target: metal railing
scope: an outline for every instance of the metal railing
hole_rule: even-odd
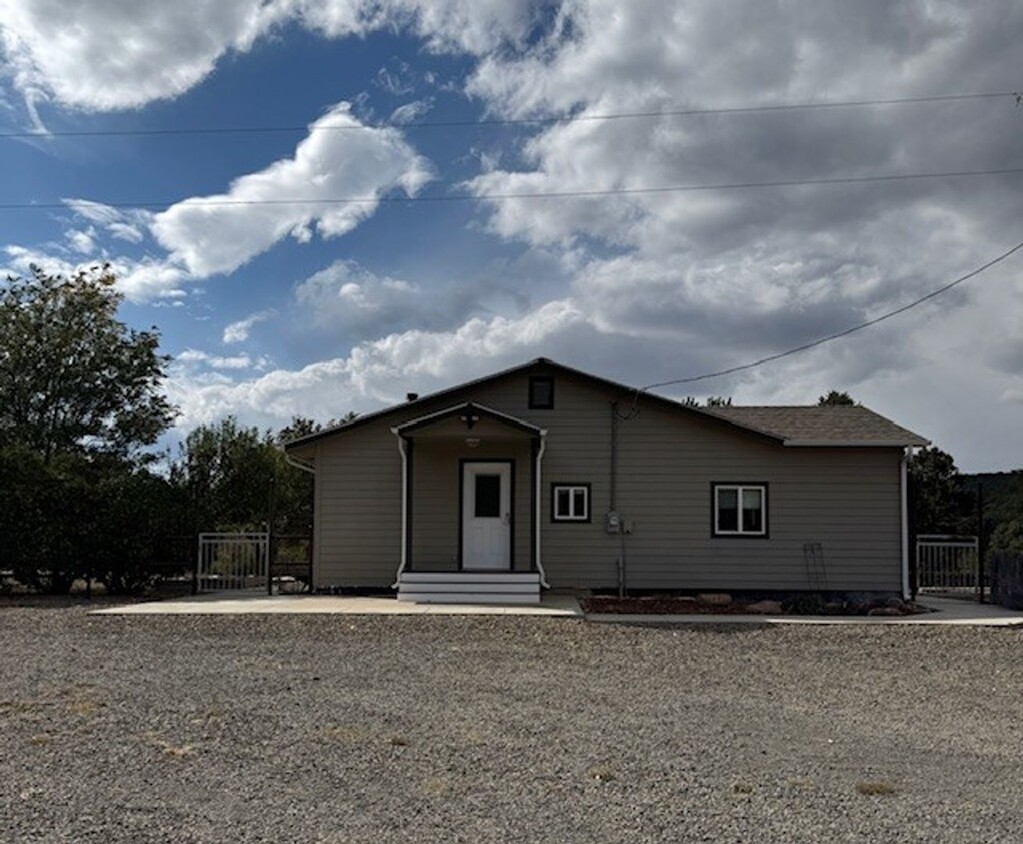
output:
[[[269,535],[265,533],[199,533],[196,578],[196,587],[198,592],[251,589],[269,590]]]
[[[974,536],[932,535],[917,535],[916,540],[916,562],[917,588],[921,590],[966,591],[974,590],[980,593],[979,538]]]

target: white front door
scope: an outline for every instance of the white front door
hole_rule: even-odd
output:
[[[511,464],[506,462],[467,462],[463,464],[462,537],[462,567],[466,569],[511,570]]]

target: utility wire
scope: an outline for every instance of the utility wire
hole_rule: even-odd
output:
[[[986,176],[1023,174],[1023,167],[957,171],[942,171],[908,174],[884,174],[876,175],[729,183],[717,183],[636,188],[620,188],[589,190],[512,193],[462,193],[427,195],[408,197],[385,196],[377,197],[299,198],[254,200],[250,199],[210,199],[198,197],[185,200],[106,203],[98,203],[110,208],[126,209],[162,208],[186,202],[193,207],[251,206],[274,205],[409,204],[484,200],[488,201],[523,200],[558,198],[581,198],[727,190],[753,189],[819,185],[834,185],[921,180],[940,178],[960,178]],[[0,210],[43,210],[62,209],[76,206],[74,199],[60,202],[32,203],[0,203]]]
[[[709,373],[650,384],[639,389],[645,391],[667,386],[692,383],[719,377],[751,369],[819,346],[854,333],[892,318],[910,310],[981,274],[1023,248],[1022,241],[1009,250],[972,271],[939,288],[905,305],[864,322],[805,344],[748,363]]]
[[[362,131],[392,128],[401,129],[459,128],[546,125],[567,123],[714,115],[749,114],[793,111],[890,106],[1019,97],[1018,92],[1002,91],[881,99],[786,103],[753,106],[677,109],[596,114],[566,114],[549,117],[465,120],[397,122],[388,121],[372,124],[342,124],[254,126],[186,127],[151,129],[114,129],[1,132],[0,138],[95,137],[116,136],[158,136],[262,134],[331,131]]]

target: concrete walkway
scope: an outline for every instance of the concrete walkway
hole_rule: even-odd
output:
[[[1023,612],[1006,609],[996,605],[975,603],[961,600],[927,596],[918,598],[918,603],[929,608],[935,612],[904,616],[823,616],[753,615],[717,615],[589,614],[585,616],[587,621],[603,623],[657,624],[761,624],[862,625],[932,625],[1004,627],[1023,626]]]
[[[561,617],[584,617],[577,600],[568,594],[544,593],[541,605],[425,604],[398,601],[392,597],[361,597],[310,595],[225,595],[221,593],[131,604],[94,610],[93,615],[153,615],[186,614],[222,615],[259,614],[428,615],[487,615]],[[935,612],[909,616],[852,616],[724,615],[702,614],[672,615],[637,614],[585,614],[586,621],[602,623],[697,625],[753,624],[894,625],[1023,626],[1023,612],[1008,610],[995,605],[928,596],[917,601]]]
[[[97,615],[152,615],[185,614],[224,615],[255,614],[429,615],[483,615],[583,617],[577,599],[568,595],[545,593],[540,605],[424,604],[396,600],[392,597],[369,597],[310,595],[228,595],[216,593],[110,607],[93,611]]]

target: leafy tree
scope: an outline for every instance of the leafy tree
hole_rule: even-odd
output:
[[[69,277],[48,274],[33,266],[29,278],[11,277],[0,288],[0,444],[21,443],[48,462],[57,454],[105,451],[125,455],[154,442],[173,420],[174,410],[160,391],[168,358],[158,354],[159,335],[155,328],[137,332],[115,318],[122,299],[108,266],[81,272]]]
[[[832,389],[825,395],[819,397],[818,402],[818,406],[854,406],[856,403],[849,393]]]
[[[201,426],[190,433],[180,448],[178,458],[171,466],[171,482],[186,503],[190,531],[243,529],[262,530],[271,518],[274,534],[309,534],[312,524],[313,476],[287,462],[282,446],[286,442],[322,430],[322,426],[310,419],[297,417],[277,433],[261,432],[256,428],[240,426],[232,416],[216,424]],[[347,414],[341,421],[351,421],[355,414]]]
[[[992,533],[989,542],[989,547],[993,550],[1005,550],[1019,552],[1023,552],[1023,512],[1013,518],[1000,522]]]
[[[234,417],[229,417],[216,424],[202,426],[189,433],[179,451],[179,460],[171,467],[171,482],[184,493],[192,532],[235,529],[242,530],[261,530],[269,517],[271,485],[276,470],[275,449],[270,439],[256,428],[240,426]]]
[[[974,526],[972,520],[973,501],[971,497],[964,493],[961,476],[951,455],[935,447],[928,447],[920,450],[909,460],[908,469],[913,489],[912,506],[915,529],[917,533],[947,533],[951,534],[971,532]]]

